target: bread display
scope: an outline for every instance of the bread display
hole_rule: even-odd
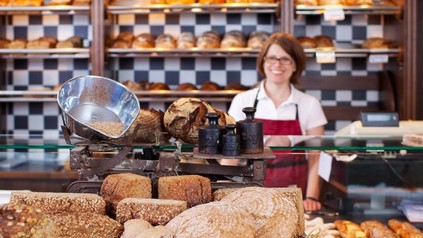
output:
[[[210,81],[206,81],[208,82],[203,83],[200,88],[199,90],[208,91],[216,91],[221,89],[221,88],[217,83]]]
[[[172,35],[168,34],[161,34],[163,35],[159,35],[155,41],[155,46],[156,48],[171,49],[175,49],[176,47],[176,41],[174,37]]]
[[[362,46],[363,48],[370,49],[388,49],[389,47],[388,43],[382,38],[380,37],[372,37],[363,41]]]
[[[213,192],[213,201],[219,201],[221,200],[229,194],[239,189],[240,188],[221,188],[223,189],[219,189]]]
[[[20,7],[24,7],[39,6],[43,5],[43,0],[9,0],[8,2],[8,6]]]
[[[342,238],[354,238],[352,237],[366,238],[366,233],[361,229],[360,225],[351,221],[345,220],[336,220],[334,223],[337,229],[340,233]]]
[[[118,203],[125,198],[151,198],[152,194],[151,179],[143,176],[130,173],[120,173],[118,174],[112,174],[107,176],[104,180],[101,187],[101,191],[102,197],[106,202],[111,213],[115,214]]]
[[[400,237],[386,226],[383,224],[379,222],[374,220],[369,220],[371,221],[366,221],[361,223],[361,227],[368,237],[375,238],[400,238]]]
[[[3,48],[8,48],[8,44],[9,45],[11,41],[7,39],[3,38],[0,38],[0,49]]]
[[[131,48],[133,42],[135,38],[135,37],[132,33],[128,32],[121,32],[116,38],[112,44],[111,48]]]
[[[79,213],[83,211],[87,213],[106,214],[106,204],[104,200],[99,196],[94,194],[88,194],[68,193],[26,192],[16,191],[11,193],[10,202],[12,204],[21,204],[26,205],[33,206],[39,209],[44,213],[50,214],[63,213]]]
[[[72,2],[72,0],[49,0],[51,1],[47,4],[50,5],[70,5]]]
[[[330,47],[334,47],[333,39],[330,37],[326,35],[318,35],[313,38],[316,44],[316,48],[323,48]]]
[[[396,219],[390,219],[388,222],[388,227],[392,229],[400,238],[423,238],[423,232],[418,229],[408,222],[403,222]]]
[[[36,238],[51,237],[60,237],[59,229],[56,225],[52,220],[45,217],[41,210],[33,206],[26,205],[20,204],[5,204],[0,206],[0,237],[32,237]]]
[[[148,87],[148,90],[170,90],[169,86],[167,84],[163,83],[150,83]]]
[[[316,48],[316,42],[313,38],[306,36],[300,36],[298,37],[297,38],[297,39],[300,43],[303,48],[305,49],[309,49]]]
[[[142,90],[141,85],[138,83],[131,80],[126,80],[128,81],[124,81],[122,84],[127,87],[127,88],[133,92],[139,91]]]
[[[207,31],[203,33],[197,38],[197,48],[202,49],[215,49],[220,48],[220,41],[221,41],[220,37],[217,32],[211,31]]]
[[[90,5],[91,4],[91,0],[73,0],[73,5],[84,6]]]
[[[319,5],[337,5],[341,4],[341,1],[343,0],[317,0],[319,1]]]
[[[341,3],[346,6],[353,6],[364,5],[369,6],[373,5],[373,0],[341,0]]]
[[[194,84],[190,83],[183,83],[179,85],[176,90],[179,91],[186,91],[197,90],[197,88]]]
[[[260,49],[263,47],[265,42],[270,35],[270,33],[262,31],[255,31],[250,34],[250,35],[247,42],[247,47],[254,49]]]
[[[234,31],[230,31],[224,34],[224,36],[221,42],[221,48],[241,48],[246,47],[246,43],[245,36],[243,32],[236,30],[232,30]]]
[[[116,218],[118,222],[123,223],[132,219],[140,219],[144,220],[153,225],[165,225],[172,219],[179,214],[187,209],[187,202],[183,201],[164,199],[152,199],[130,198],[125,198],[118,203],[117,208],[116,214]]]
[[[158,111],[154,109],[141,109],[139,114],[136,120],[128,131],[132,132],[134,130],[136,125],[140,125],[140,126],[134,138],[134,142],[144,143],[148,143],[167,142],[169,139],[169,137],[165,131],[163,122],[163,118],[164,114],[162,111]]]
[[[297,188],[274,188],[252,187],[245,188],[241,188],[229,193],[221,199],[221,203],[227,203],[246,212],[251,215],[254,219],[252,224],[255,226],[255,237],[266,237],[270,238],[275,237],[300,237],[304,232],[304,214],[301,189]]]
[[[22,49],[26,48],[27,41],[22,39],[17,39],[13,40],[6,46],[10,49]]]
[[[201,204],[207,203],[211,201],[211,186],[210,179],[197,175],[181,175],[183,176],[178,176],[160,177],[158,181],[158,199],[168,199],[186,201],[188,205],[188,207],[192,207]]]
[[[145,49],[154,48],[155,46],[155,41],[154,36],[149,33],[143,33],[136,36],[132,44],[132,48],[139,49]]]
[[[59,41],[56,45],[56,48],[82,48],[83,46],[81,37],[73,36],[63,41]]]
[[[169,4],[178,4],[182,5],[189,4],[194,4],[195,2],[195,0],[166,0],[166,3]]]
[[[181,32],[179,36],[178,35],[177,48],[180,49],[187,49],[194,48],[196,45],[196,39],[193,33],[189,32]]]
[[[242,91],[247,89],[242,85],[238,83],[231,83],[227,85],[224,88],[224,90],[237,90]]]
[[[318,0],[295,0],[294,3],[297,7],[297,5],[314,6],[317,6],[318,4]]]
[[[253,218],[245,211],[230,204],[218,202],[212,202],[214,203],[203,204],[187,210],[177,216],[168,223],[166,227],[171,230],[175,238],[190,237],[197,237],[208,238],[214,237],[237,238],[241,237],[246,238],[254,238],[255,228],[252,222]]]
[[[225,0],[198,0],[198,3],[203,4],[220,4],[225,3]]]

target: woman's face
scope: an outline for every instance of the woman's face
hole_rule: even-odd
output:
[[[291,56],[278,45],[273,43],[269,48],[264,61],[264,71],[266,75],[266,79],[271,81],[275,83],[285,83],[290,82],[291,75],[296,71],[296,66]]]

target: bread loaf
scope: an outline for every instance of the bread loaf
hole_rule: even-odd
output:
[[[47,4],[50,5],[70,5],[72,2],[72,0],[49,0],[51,1]]]
[[[270,35],[268,32],[260,31],[255,31],[250,34],[247,44],[248,47],[254,49],[261,49],[264,45],[265,42]]]
[[[180,49],[187,49],[194,48],[196,45],[196,40],[194,34],[191,32],[181,32],[179,36],[178,37],[177,48]]]
[[[388,227],[390,228],[398,235],[402,238],[423,238],[423,232],[418,229],[408,222],[403,222],[396,219],[390,219],[388,222]]]
[[[347,220],[336,220],[334,223],[338,231],[340,232],[342,238],[343,237],[366,237],[366,234],[357,223],[352,222]]]
[[[316,44],[316,48],[327,47],[334,47],[334,44],[332,38],[326,35],[318,35],[313,38]]]
[[[363,41],[362,47],[364,48],[371,49],[387,49],[389,48],[388,44],[383,38],[379,37],[372,37]]]
[[[400,237],[383,224],[379,222],[374,220],[369,220],[371,221],[366,221],[361,223],[360,226],[363,230],[366,233],[367,237],[376,238],[398,238]]]
[[[111,47],[114,48],[131,48],[133,42],[135,38],[135,36],[130,32],[121,32],[116,38],[113,43]]]
[[[316,48],[317,44],[316,46],[316,42],[313,38],[306,36],[301,36],[297,37],[297,39],[300,43],[303,48],[306,49]]]
[[[163,117],[164,113],[161,111],[157,111],[154,109],[141,109],[138,115],[136,120],[133,124],[129,130],[130,134],[134,130],[136,125],[140,125],[139,129],[134,139],[134,142],[144,143],[148,143],[167,142],[169,139],[167,132],[165,132],[163,121]],[[158,141],[155,140],[158,139]]]
[[[215,49],[220,48],[220,42],[221,40],[219,34],[213,31],[209,31],[202,33],[197,39],[197,48],[202,49]]]
[[[149,229],[142,233],[136,236],[135,238],[173,238],[173,234],[172,233],[169,229],[164,226],[159,225]]]
[[[314,6],[317,6],[318,4],[318,0],[295,0],[294,3],[297,7],[297,5]]]
[[[179,85],[176,90],[179,91],[184,91],[197,90],[197,88],[194,84],[190,83],[183,83]]]
[[[105,215],[90,213],[81,212],[77,214],[73,213],[73,214],[64,213],[58,214],[49,214],[45,215],[46,218],[54,222],[54,223],[59,229],[59,235],[55,236],[44,236],[47,237],[66,237],[89,238],[96,237],[119,238],[123,231],[123,226],[119,223],[111,218]]]
[[[73,0],[73,5],[77,5],[82,6],[80,5],[84,6],[89,5],[91,4],[91,0]]]
[[[159,36],[158,36],[155,42],[155,46],[156,48],[171,49],[175,49],[176,47],[176,41],[174,37],[172,35],[168,34],[163,34]]]
[[[27,41],[22,39],[17,39],[13,40],[6,46],[10,49],[22,49],[26,48]]]
[[[148,90],[170,90],[169,86],[167,84],[163,83],[150,83],[148,87]]]
[[[205,82],[201,85],[200,90],[207,91],[215,91],[220,90],[220,86],[216,83],[211,81],[207,81]]]
[[[42,210],[35,207],[22,204],[5,204],[0,206],[0,237],[31,237],[35,238],[54,237],[60,237],[59,229],[54,222],[50,219],[44,217]]]
[[[0,49],[3,48],[8,48],[8,46],[10,42],[10,40],[2,38],[0,38]]]
[[[139,34],[134,40],[132,44],[132,48],[139,49],[143,49],[154,48],[155,46],[154,40],[155,42],[154,36],[149,33],[141,33],[143,34]]]
[[[220,201],[229,194],[241,188],[222,188],[224,189],[219,189],[213,192],[213,201]]]
[[[164,199],[152,199],[130,198],[125,198],[119,202],[117,206],[116,217],[118,222],[123,223],[132,219],[142,219],[148,222],[153,225],[164,225],[176,216],[187,209],[187,202],[183,201]]]
[[[301,189],[297,188],[274,188],[252,187],[238,189],[228,194],[220,201],[223,203],[228,203],[233,206],[243,210],[250,214],[254,219],[253,223],[256,229],[255,237],[271,238],[276,237],[300,237],[304,232],[304,214]]]
[[[126,221],[124,224],[124,231],[121,237],[122,238],[133,238],[137,236],[139,234],[141,234],[145,232],[149,229],[153,227],[150,223],[142,219],[133,219]]]
[[[101,187],[101,193],[103,198],[107,203],[109,209],[112,214],[116,214],[116,208],[118,204],[122,199],[127,198],[152,198],[152,191],[151,182],[150,178],[134,174],[128,173],[119,173],[117,174],[112,174],[107,176],[104,180]]]
[[[10,202],[12,204],[22,204],[26,205],[33,206],[39,209],[44,213],[48,214],[63,213],[79,213],[82,211],[88,213],[105,214],[106,203],[101,197],[95,194],[73,193],[64,193],[42,192],[26,192],[16,191],[11,193]]]
[[[212,203],[204,204],[194,207],[183,212],[170,221],[166,226],[170,230],[171,230],[175,238],[186,238],[193,237],[210,238],[214,237],[235,238],[251,238],[255,237],[255,228],[252,221],[253,220],[252,216],[245,211],[230,204],[218,202],[214,202]]]
[[[317,0],[319,1],[319,5],[337,5],[341,4],[341,0]]]
[[[160,177],[158,181],[158,199],[169,199],[185,201],[188,203],[188,207],[192,207],[201,204],[207,203],[211,201],[211,186],[210,179],[208,178],[197,175],[181,175],[183,176],[178,176]]]
[[[73,36],[63,41],[61,41],[56,44],[56,48],[81,48],[83,46],[81,37]]]
[[[224,34],[224,36],[221,42],[221,48],[241,48],[246,47],[246,45],[245,36],[243,32],[236,30],[232,30],[234,31],[230,31]]]

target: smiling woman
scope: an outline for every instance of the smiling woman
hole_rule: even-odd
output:
[[[246,117],[242,112],[243,108],[252,106],[256,108],[255,118],[263,123],[263,129],[264,135],[322,135],[324,131],[323,126],[328,122],[317,99],[294,88],[299,82],[306,63],[305,54],[300,42],[292,35],[285,33],[275,33],[269,37],[261,50],[257,62],[257,67],[260,75],[264,78],[258,87],[239,94],[233,99],[229,112],[237,121],[242,120]],[[322,207],[318,200],[320,192],[320,185],[317,168],[319,158],[317,153],[310,153],[307,160],[306,155],[288,155],[287,151],[273,151],[277,155],[276,159],[268,161],[264,185],[268,187],[283,187],[294,185],[301,188],[305,199],[304,204],[306,210],[316,210]],[[281,146],[281,141],[277,141],[273,138],[265,140],[265,146]]]

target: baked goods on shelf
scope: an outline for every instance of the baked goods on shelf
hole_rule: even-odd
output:
[[[306,36],[300,36],[298,37],[297,38],[297,39],[300,43],[303,48],[305,49],[309,49],[316,48],[316,42],[313,38]]]
[[[149,33],[142,33],[138,35],[137,35],[134,40],[132,44],[132,48],[139,49],[143,49],[154,48],[155,46],[155,41],[154,36]]]
[[[246,90],[246,87],[238,83],[231,83],[227,85],[224,88],[224,90],[237,90],[241,91]]]
[[[207,31],[203,33],[197,38],[197,48],[202,49],[215,49],[220,48],[220,42],[221,40],[219,34],[213,31]]]
[[[55,48],[58,40],[52,37],[40,37],[40,38],[33,40],[27,42],[26,48],[31,49],[44,49]]]
[[[27,41],[22,39],[17,39],[13,40],[6,46],[10,49],[22,49],[26,48]]]
[[[295,0],[294,3],[297,7],[297,5],[314,6],[317,6],[318,4],[318,0]]]
[[[49,5],[70,5],[72,4],[72,0],[50,0],[48,4]]]
[[[183,83],[179,85],[176,89],[178,91],[186,91],[197,90],[197,88],[194,84],[190,83]]]
[[[165,131],[163,123],[163,117],[164,113],[162,111],[158,111],[154,109],[141,109],[139,114],[136,120],[129,130],[130,132],[134,130],[136,125],[140,125],[139,129],[136,134],[134,138],[134,142],[147,143],[168,142],[169,138],[168,134]]]
[[[73,5],[77,5],[82,6],[90,5],[91,4],[91,0],[73,0]]]
[[[113,43],[111,47],[114,48],[131,48],[133,42],[135,38],[135,36],[130,32],[121,32],[116,38]]]
[[[83,44],[82,45],[82,40],[81,38],[76,36],[73,36],[63,41],[59,41],[56,45],[56,48],[82,48]]]
[[[361,227],[368,237],[377,238],[399,238],[399,237],[396,233],[391,230],[386,226],[378,221],[374,220],[370,220],[361,223]]]
[[[245,36],[243,32],[236,30],[231,30],[233,31],[226,32],[221,42],[221,48],[242,48],[246,46]]]
[[[127,221],[123,224],[124,226],[124,231],[121,237],[122,238],[132,238],[137,237],[138,234],[142,234],[143,233],[147,230],[153,227],[150,223],[142,219],[132,219]]]
[[[177,48],[180,49],[187,49],[194,48],[196,45],[196,39],[193,33],[191,32],[181,32],[179,36],[178,35]]]
[[[381,37],[371,37],[363,41],[362,46],[363,48],[370,49],[387,49],[389,48],[389,44]]]
[[[225,3],[225,0],[198,0],[198,3],[203,4],[220,4]]]
[[[340,232],[342,238],[343,237],[361,237],[365,238],[366,236],[366,234],[357,223],[347,220],[336,220],[334,223],[338,231]]]
[[[8,46],[11,41],[7,39],[4,38],[0,38],[0,49],[3,48],[8,48]]]
[[[207,203],[211,201],[211,186],[210,179],[208,178],[197,175],[181,175],[183,176],[178,176],[160,177],[158,181],[158,199],[168,199],[186,201],[189,208],[201,204]]]
[[[79,213],[82,211],[89,213],[106,214],[106,204],[104,200],[99,196],[94,194],[64,193],[42,192],[30,192],[16,191],[11,193],[10,202],[12,204],[22,204],[36,207],[44,213]]]
[[[43,5],[43,0],[9,0],[8,2],[8,6],[22,7],[39,6]]]
[[[169,86],[167,84],[163,83],[150,83],[148,87],[148,90],[170,90]]]
[[[202,84],[199,90],[206,91],[217,91],[221,89],[221,88],[217,83],[210,81],[206,81],[206,82]]]
[[[341,4],[341,0],[317,0],[319,1],[319,5],[339,5]]]
[[[130,198],[125,198],[118,203],[117,208],[116,214],[116,218],[118,222],[123,223],[132,219],[142,219],[153,225],[165,225],[172,219],[179,214],[187,209],[187,202],[185,201],[174,200],[164,199],[152,199]]]
[[[422,231],[418,229],[410,223],[408,222],[403,222],[396,219],[390,219],[388,222],[388,227],[390,228],[398,235],[402,238],[423,238],[423,233]]]
[[[174,37],[172,35],[168,34],[161,34],[163,35],[159,35],[155,41],[155,46],[156,48],[171,49],[175,49],[176,47],[176,41]]]
[[[140,175],[129,173],[118,173],[109,175],[105,178],[102,184],[101,189],[102,198],[106,201],[109,211],[113,214],[115,214],[118,203],[125,198],[152,198],[152,189],[151,182],[150,178],[145,177]]]
[[[355,6],[364,5],[369,6],[373,5],[373,0],[342,0],[341,3],[346,6]]]
[[[316,44],[316,48],[321,48],[334,47],[333,39],[329,36],[325,35],[317,35],[313,38]]]
[[[127,80],[122,83],[122,84],[127,87],[127,88],[133,92],[140,91],[141,89],[141,85],[138,83],[131,80]]]
[[[270,33],[263,31],[255,31],[250,34],[250,35],[247,42],[247,47],[254,49],[261,49],[264,45],[265,41],[267,40],[270,35]]]
[[[166,0],[166,3],[169,4],[178,4],[182,5],[189,4],[193,4],[197,1],[193,0]]]

